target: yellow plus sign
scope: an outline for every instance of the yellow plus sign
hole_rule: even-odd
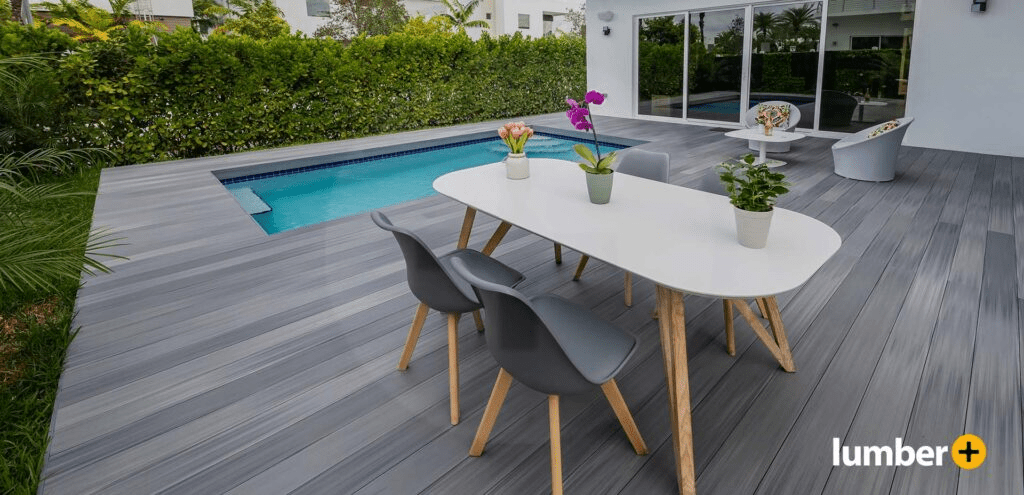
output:
[[[950,454],[954,462],[961,468],[965,470],[971,470],[977,468],[985,461],[987,453],[985,443],[978,437],[971,434],[966,434],[959,437],[952,445],[950,449]]]

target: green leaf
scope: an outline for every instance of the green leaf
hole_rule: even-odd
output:
[[[582,143],[577,143],[573,148],[579,156],[591,163],[593,165],[599,165],[596,159],[590,149],[586,145]]]

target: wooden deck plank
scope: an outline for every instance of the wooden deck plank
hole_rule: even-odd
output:
[[[978,435],[985,443],[988,453],[985,461],[978,469],[960,472],[958,493],[977,493],[1024,494],[1024,448],[1022,444],[1020,362],[1020,335],[1017,299],[1015,295],[1015,246],[1011,236],[990,230],[986,244],[985,263],[981,289],[980,306],[964,433]]]

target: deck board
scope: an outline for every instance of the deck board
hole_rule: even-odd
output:
[[[267,237],[210,172],[285,160],[305,165],[321,155],[354,152],[494,129],[493,122],[159,164],[103,170],[93,225],[111,227],[124,241],[111,273],[88,278],[78,295],[75,324],[82,328],[70,348],[57,399],[40,494],[232,493],[237,494],[330,493],[542,493],[550,490],[545,398],[515,383],[482,458],[469,458],[468,449],[498,369],[468,316],[459,325],[462,422],[453,428],[448,421],[446,334],[444,318],[430,314],[407,372],[395,370],[416,302],[406,286],[400,252],[391,235],[374,227],[365,213]],[[725,354],[721,302],[687,295],[687,339],[698,490],[701,494],[1024,493],[1021,409],[1024,405],[1024,298],[1024,161],[1015,158],[909,147],[901,149],[897,179],[887,183],[852,181],[833,174],[829,138],[799,140],[784,157],[792,191],[778,203],[831,224],[843,238],[842,248],[806,285],[777,297],[799,371],[786,374],[737,315],[737,357]],[[561,400],[565,490],[577,493],[674,493],[676,487],[657,323],[649,317],[655,297],[651,282],[635,278],[633,308],[622,306],[621,270],[594,259],[580,282],[570,281],[579,255],[567,250],[563,265],[554,265],[550,242],[513,227],[494,255],[526,274],[525,293],[553,292],[585,305],[639,337],[640,349],[617,379],[651,454],[636,456],[599,391]],[[746,141],[725,138],[719,129],[606,117],[601,133],[649,141],[643,148],[671,153],[671,183],[721,193],[713,165],[749,152]],[[848,444],[890,443],[899,435],[911,446],[948,443],[967,429],[988,442],[990,460],[977,471],[962,475],[955,467],[863,469],[830,466],[831,438],[848,439]],[[411,225],[438,252],[454,249],[465,208],[438,195],[384,208],[396,223]],[[469,245],[480,249],[498,222],[480,213]],[[567,129],[563,114],[527,117],[529,123]]]

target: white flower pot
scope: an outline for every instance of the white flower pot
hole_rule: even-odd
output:
[[[734,207],[738,242],[745,247],[756,249],[764,248],[766,245],[773,211],[761,212],[753,212],[744,210]]]
[[[505,159],[506,171],[507,178],[516,180],[521,179],[529,178],[529,160],[525,153],[509,153]]]

